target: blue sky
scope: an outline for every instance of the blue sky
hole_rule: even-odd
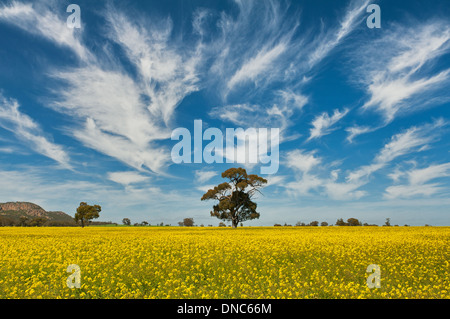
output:
[[[394,225],[448,225],[450,220],[450,110],[450,7],[446,1],[181,1],[76,1],[80,8],[81,28],[69,28],[66,23],[68,1],[0,1],[0,201],[31,201],[49,210],[62,210],[72,215],[81,201],[100,204],[103,209],[100,219],[120,222],[125,216],[136,222],[165,223],[175,225],[185,217],[193,217],[197,225],[217,225],[219,220],[208,216],[214,202],[200,202],[203,192],[222,181],[221,172],[238,164],[173,163],[170,154],[176,142],[170,139],[173,129],[184,127],[193,132],[194,120],[201,119],[205,128],[280,128],[278,173],[265,176],[270,182],[256,200],[261,218],[245,224],[254,226],[316,221],[334,223],[339,218],[355,217],[364,222],[382,224],[388,216]],[[379,4],[381,12],[381,28],[368,28],[366,21],[370,14],[366,10],[370,3]],[[245,164],[248,172],[259,174],[260,164]]]

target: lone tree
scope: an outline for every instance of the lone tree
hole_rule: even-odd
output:
[[[347,225],[350,226],[362,226],[361,222],[358,219],[354,218],[351,218],[347,219]]]
[[[84,202],[81,202],[79,208],[78,206],[77,211],[75,215],[75,220],[78,224],[79,220],[81,222],[81,226],[83,227],[91,220],[99,217],[99,213],[101,210],[101,206],[97,205],[95,205],[91,206]]]
[[[183,221],[183,226],[191,227],[194,226],[194,219],[192,218],[184,218]]]
[[[256,212],[257,204],[251,200],[254,195],[259,192],[259,188],[263,187],[267,182],[267,180],[263,178],[253,174],[248,175],[244,168],[231,168],[222,173],[222,178],[226,178],[230,180],[220,184],[209,190],[202,196],[201,200],[219,200],[218,204],[213,206],[213,211],[211,211],[211,216],[224,220],[231,221],[233,229],[237,227],[239,223],[248,220],[259,218],[260,214]]]

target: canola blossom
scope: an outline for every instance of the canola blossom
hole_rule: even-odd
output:
[[[88,227],[82,228],[60,227],[0,227],[0,298],[199,298],[443,298],[450,299],[450,227],[338,227],[245,227],[236,229],[211,227]],[[378,265],[381,272],[379,288],[368,288],[367,279],[370,274],[366,270],[371,264]],[[80,288],[68,288],[68,265],[79,265]]]

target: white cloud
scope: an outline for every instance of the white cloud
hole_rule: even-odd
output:
[[[359,55],[363,64],[360,69],[362,82],[366,87],[369,98],[362,106],[363,110],[373,109],[384,117],[385,124],[392,122],[398,114],[406,114],[437,103],[443,99],[448,99],[450,95],[446,94],[439,99],[434,93],[440,88],[447,87],[450,83],[450,69],[442,69],[436,72],[428,72],[441,56],[450,52],[450,26],[444,21],[432,21],[427,23],[417,24],[409,30],[403,27],[391,27],[390,32],[384,33],[383,37],[377,40],[371,41],[370,46],[362,48],[363,52]],[[378,55],[379,51],[383,51],[383,55]]]
[[[72,28],[68,28],[64,19],[65,16],[59,16],[54,13],[54,8],[47,7],[42,3],[26,4],[14,1],[7,5],[0,6],[0,19],[23,29],[28,32],[42,36],[58,45],[70,48],[80,59],[84,61],[92,58],[89,52],[80,42],[81,33],[78,29]]]
[[[288,176],[273,175],[267,178],[267,182],[266,186],[276,186],[281,184],[284,183],[287,177]]]
[[[443,164],[437,165],[432,165],[428,167],[421,169],[415,169],[407,173],[410,184],[414,185],[418,185],[423,184],[430,180],[442,177],[446,177],[450,176],[450,163]]]
[[[356,183],[342,183],[334,182],[330,180],[325,182],[323,186],[324,186],[326,194],[332,199],[337,200],[355,200],[359,199],[367,194],[367,191],[356,190],[363,185]]]
[[[356,190],[360,187],[365,184],[360,181],[354,181],[348,180],[345,182],[338,182],[339,173],[339,169],[332,170],[329,177],[321,177],[319,173],[330,166],[322,164],[323,162],[322,158],[315,156],[315,152],[305,152],[302,150],[295,150],[287,153],[285,164],[289,167],[293,169],[296,174],[295,181],[282,184],[287,189],[287,193],[295,196],[299,195],[304,196],[312,196],[314,190],[316,194],[324,194],[334,200],[347,200],[358,199],[367,194],[365,191]]]
[[[347,141],[350,143],[352,143],[354,138],[359,135],[364,134],[370,132],[371,132],[376,129],[366,126],[354,126],[346,129],[347,132],[349,133],[347,137]]]
[[[176,108],[185,96],[198,90],[197,64],[201,61],[201,54],[196,46],[190,50],[186,49],[180,50],[176,42],[171,41],[172,24],[170,19],[149,23],[138,19],[133,20],[111,8],[107,15],[111,31],[109,35],[111,39],[122,47],[130,60],[136,67],[141,76],[140,84],[145,94],[149,96],[150,100],[148,108],[152,115],[159,117],[168,125]]]
[[[203,183],[218,175],[218,173],[214,171],[202,170],[196,170],[195,173],[195,181],[199,183]]]
[[[420,196],[428,197],[439,193],[447,189],[439,183],[426,183],[437,178],[444,178],[450,176],[450,163],[445,163],[443,164],[431,165],[427,167],[418,169],[414,168],[408,171],[402,172],[397,170],[394,174],[395,180],[397,183],[402,178],[407,178],[407,184],[395,185],[387,187],[385,191],[384,197],[388,199],[403,198],[410,198]]]
[[[196,189],[202,192],[206,193],[208,190],[213,189],[214,189],[215,186],[218,186],[216,185],[212,185],[212,184],[210,185],[206,185],[196,186]]]
[[[336,200],[354,200],[359,199],[368,194],[367,191],[359,189],[370,182],[369,177],[376,172],[386,167],[390,163],[396,159],[412,152],[419,152],[425,150],[429,144],[436,140],[438,133],[438,129],[446,125],[445,120],[439,119],[432,123],[419,126],[414,126],[404,131],[393,136],[389,142],[384,145],[369,164],[363,165],[353,170],[348,171],[343,182],[338,181],[340,169],[333,169],[328,177],[322,177],[318,174],[325,169],[332,166],[326,165],[321,157],[315,155],[315,152],[306,152],[302,150],[294,150],[287,153],[285,161],[285,165],[293,169],[296,174],[296,180],[285,185],[289,194],[298,194],[306,196],[311,195],[312,189],[318,193],[322,191],[330,198]],[[440,166],[421,171],[414,171],[409,174],[411,180],[416,181],[422,181],[428,177],[433,178],[447,170],[448,166]],[[393,186],[387,190],[388,194],[386,198],[392,198],[395,194],[399,194],[408,188],[402,185],[398,187]],[[388,175],[393,179],[397,180],[406,174],[397,172],[393,175]],[[429,193],[432,190],[438,191],[437,185],[423,188]],[[418,194],[419,190],[414,190],[413,194]],[[415,188],[417,184],[411,184]]]
[[[142,147],[135,143],[130,143],[130,140],[125,137],[107,133],[101,130],[92,118],[87,118],[84,129],[74,131],[72,135],[86,146],[109,156],[113,157],[122,162],[138,170],[145,170],[149,169],[155,172],[162,174],[164,168],[170,160],[170,156],[168,151],[161,148],[152,147],[150,144],[146,146]]]
[[[349,111],[348,109],[344,109],[341,113],[337,108],[331,117],[325,112],[315,117],[315,118],[312,122],[312,126],[313,126],[310,130],[310,135],[308,141],[312,139],[319,138],[323,136],[331,133],[332,129],[331,127],[346,115]]]
[[[166,148],[159,145],[158,141],[168,139],[171,133],[171,123],[175,109],[186,96],[197,89],[196,65],[198,57],[194,48],[192,52],[177,51],[178,45],[170,39],[172,29],[170,20],[146,22],[138,17],[133,22],[124,14],[118,12],[108,5],[104,15],[109,23],[104,35],[119,45],[137,71],[137,76],[127,73],[122,66],[110,59],[112,53],[107,51],[104,57],[101,51],[96,52],[96,57],[80,67],[62,71],[56,70],[51,72],[51,77],[62,81],[66,86],[54,89],[56,99],[51,106],[57,111],[77,119],[72,123],[81,123],[65,130],[85,146],[112,157],[138,170],[149,169],[154,172],[164,174],[170,159]]]
[[[392,179],[393,182],[397,183],[400,179],[400,177],[401,179],[404,175],[405,174],[398,169],[395,170],[395,171],[389,174],[388,175],[389,178]]]
[[[115,182],[126,186],[132,184],[143,182],[148,180],[149,178],[148,176],[144,176],[136,172],[130,171],[126,171],[122,172],[109,172],[108,175],[108,179]]]
[[[360,182],[362,179],[366,179],[373,173],[383,168],[395,159],[399,157],[415,151],[421,151],[425,150],[429,143],[433,142],[436,138],[436,130],[447,124],[441,119],[440,119],[430,124],[425,124],[421,126],[414,126],[401,133],[394,135],[388,143],[384,145],[375,157],[371,164],[363,166],[356,170],[349,173],[347,177],[348,181],[356,183]]]
[[[289,16],[287,8],[277,1],[263,1],[259,2],[249,1],[241,2],[236,1],[237,8],[236,13],[223,11],[214,16],[219,17],[216,21],[207,21],[217,25],[217,34],[204,35],[212,30],[206,31],[198,19],[204,20],[213,15],[207,15],[204,10],[198,12],[195,25],[197,33],[202,34],[203,44],[203,52],[212,60],[209,69],[209,74],[216,82],[214,88],[218,90],[222,98],[226,99],[230,92],[249,84],[254,84],[257,92],[274,81],[284,78],[286,68],[289,64],[289,60],[293,53],[297,55],[302,41],[292,41],[293,36],[299,24],[297,15]]]
[[[447,53],[450,48],[450,29],[448,25],[443,26],[438,22],[426,24],[421,26],[419,32],[409,33],[407,37],[398,38],[399,42],[399,54],[393,57],[388,64],[388,68],[390,72],[397,72],[408,71],[409,73],[413,73],[417,71],[427,63],[442,55]]]
[[[312,190],[317,190],[323,186],[323,180],[314,175],[309,174],[305,172],[302,177],[292,182],[289,182],[285,184],[288,194],[291,194],[295,196],[299,195],[306,196],[310,196]]]
[[[305,152],[302,150],[295,150],[287,152],[286,157],[285,164],[289,167],[304,173],[307,173],[317,166],[322,162],[321,158],[314,155],[316,152]]]
[[[418,196],[423,196],[427,197],[433,195],[442,191],[444,189],[441,187],[439,187],[439,184],[426,184],[422,185],[399,185],[387,187],[385,191],[384,198],[388,199],[403,198],[415,198]]]
[[[359,1],[352,1],[348,7],[345,14],[343,19],[340,22],[340,27],[320,36],[316,41],[316,46],[314,50],[309,54],[308,58],[308,62],[311,68],[318,64],[320,62],[336,47],[341,43],[343,39],[349,35],[356,27],[359,24],[357,23],[361,18],[362,13],[364,13],[370,1],[367,0],[363,2]]]
[[[287,132],[293,124],[291,117],[297,112],[301,111],[308,101],[308,97],[287,89],[277,91],[270,107],[264,107],[260,105],[247,103],[226,105],[213,107],[208,114],[210,117],[234,124],[244,128],[251,126],[257,128],[280,128],[280,142],[291,140],[298,138],[298,134]]]
[[[247,103],[241,104],[233,104],[217,107],[213,107],[208,114],[210,117],[219,119],[225,122],[228,122],[237,125],[241,127],[247,127],[251,122],[248,121],[249,118],[254,118],[261,115],[261,110],[259,105],[251,105]]]
[[[227,84],[228,89],[232,90],[237,84],[248,81],[254,81],[262,74],[266,72],[271,68],[273,62],[282,55],[285,51],[287,47],[285,43],[281,43],[270,49],[265,48],[260,51],[253,57],[248,61],[244,63],[241,67],[230,79]]]
[[[394,135],[389,143],[387,143],[376,157],[374,162],[381,163],[387,163],[398,157],[415,150],[424,150],[428,143],[434,141],[437,137],[438,130],[448,124],[442,119],[438,119],[432,123],[419,126],[414,126],[401,133]]]
[[[281,8],[280,3],[271,1],[259,3],[249,1],[244,3],[239,2],[237,16],[233,17],[222,12],[217,23],[220,31],[217,37],[209,43],[205,44],[207,56],[214,56],[210,72],[211,77],[218,80],[214,86],[221,94],[225,105],[213,108],[211,115],[241,125],[248,123],[262,123],[259,127],[279,127],[281,139],[285,141],[299,138],[299,134],[288,131],[294,124],[293,117],[298,115],[310,98],[301,93],[303,85],[315,76],[310,72],[317,65],[356,28],[368,1],[363,3],[354,1],[346,8],[337,27],[330,26],[329,31],[319,34],[311,42],[308,38],[312,32],[305,31],[299,34],[300,12],[292,18],[287,17],[286,12]],[[256,104],[251,102],[264,89],[274,83],[283,84],[283,90],[275,91],[272,97]],[[329,134],[331,127],[346,111],[330,117],[332,123],[326,124],[321,128],[316,129],[312,134]],[[251,90],[239,90],[239,104],[226,103],[231,91],[241,89],[250,83],[255,85]],[[196,29],[204,38],[206,31],[202,28],[204,20],[211,16],[208,12],[200,11],[196,23]],[[253,111],[247,110],[251,106]]]
[[[59,163],[62,167],[70,169],[70,158],[66,151],[61,146],[49,141],[40,127],[33,119],[19,110],[19,105],[17,101],[13,99],[7,99],[0,94],[0,127],[12,132],[18,139],[26,143],[33,150],[38,153],[54,160]]]
[[[389,75],[379,74],[373,77],[373,81],[368,85],[368,91],[371,97],[369,101],[362,106],[363,109],[374,108],[383,114],[387,123],[391,122],[399,111],[406,107],[411,107],[403,103],[416,95],[435,89],[447,81],[449,78],[450,71],[446,70],[436,75],[429,77],[424,77],[417,80],[413,80],[408,76],[391,79]]]
[[[288,90],[287,89],[283,90],[278,90],[277,93],[282,99],[282,104],[287,107],[291,109],[297,109],[301,110],[308,102],[308,97],[304,95],[296,93],[295,94],[292,90]]]

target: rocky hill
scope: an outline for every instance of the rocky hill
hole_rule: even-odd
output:
[[[5,203],[0,203],[0,217],[12,220],[15,222],[18,222],[22,216],[32,220],[38,217],[44,218],[52,222],[65,222],[69,223],[74,222],[73,217],[61,211],[47,211],[38,205],[33,203],[25,202],[9,202]]]

